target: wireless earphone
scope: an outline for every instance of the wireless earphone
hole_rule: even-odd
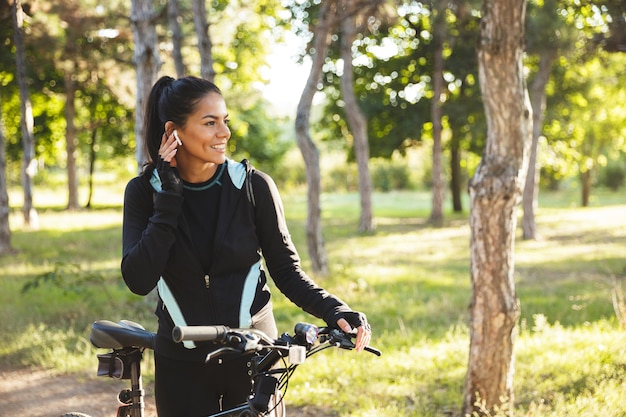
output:
[[[182,142],[177,132],[177,130],[175,130],[174,129],[173,134],[179,146],[183,145],[182,144]]]

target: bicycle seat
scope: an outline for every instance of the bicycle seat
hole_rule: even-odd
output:
[[[124,320],[117,323],[107,320],[98,320],[92,324],[90,339],[91,343],[96,347],[100,348],[121,349],[127,347],[136,347],[154,349],[154,344],[155,334],[146,330],[140,325],[131,321]]]

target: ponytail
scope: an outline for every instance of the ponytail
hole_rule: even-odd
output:
[[[159,106],[160,100],[167,88],[171,86],[175,79],[168,76],[163,76],[154,85],[150,92],[146,105],[146,109],[144,117],[144,139],[143,143],[145,155],[147,155],[147,164],[154,166],[159,158],[158,152],[162,136],[165,130],[164,126],[165,122],[161,120],[159,113]],[[155,147],[154,145],[156,141],[158,145]]]

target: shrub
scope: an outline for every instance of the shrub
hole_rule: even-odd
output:
[[[618,162],[613,162],[615,163],[611,163],[601,170],[600,175],[599,181],[601,185],[605,186],[614,191],[619,190],[625,184],[626,180],[626,164]]]
[[[409,167],[405,163],[400,164],[387,160],[373,160],[370,166],[374,189],[378,191],[386,192],[394,190],[408,190],[416,188],[411,179]]]

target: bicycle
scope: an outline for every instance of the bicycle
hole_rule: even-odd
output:
[[[309,357],[331,347],[350,350],[355,347],[352,339],[355,335],[328,327],[319,327],[306,323],[297,323],[294,328],[294,336],[284,333],[274,340],[259,330],[230,328],[226,326],[178,326],[174,328],[172,334],[174,341],[179,342],[190,340],[196,342],[209,341],[220,343],[220,347],[207,355],[206,362],[219,358],[227,354],[250,355],[249,372],[253,388],[246,401],[237,406],[206,417],[255,417],[274,416],[281,417],[285,415],[284,397],[288,387],[288,383],[296,368]],[[96,348],[111,349],[108,353],[98,355],[98,376],[130,380],[130,388],[121,390],[118,395],[119,406],[116,417],[144,417],[144,392],[141,373],[141,362],[145,349],[154,349],[155,334],[147,330],[139,324],[128,320],[123,320],[117,323],[106,320],[99,320],[92,324],[90,340]],[[78,412],[69,412],[60,417],[91,417],[86,414]],[[380,350],[367,346],[365,350],[380,356]]]

